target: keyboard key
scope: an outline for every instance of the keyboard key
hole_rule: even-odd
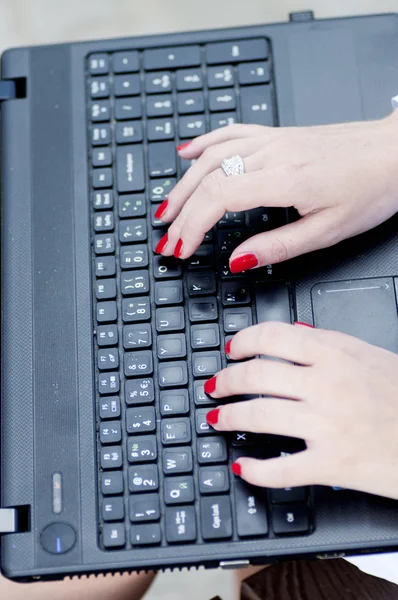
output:
[[[201,498],[200,503],[200,508],[202,535],[204,540],[227,539],[232,537],[232,517],[230,500],[228,496],[211,496],[207,497]]]
[[[197,536],[196,525],[196,516],[194,507],[190,506],[183,506],[179,507],[168,507],[165,511],[165,529],[167,542],[172,543],[178,543],[191,542],[195,541]]]
[[[191,322],[200,322],[213,321],[217,320],[218,316],[217,304],[217,300],[214,298],[208,297],[210,298],[194,299],[189,300],[189,317]]]
[[[168,305],[172,305],[181,304],[183,300],[183,290],[181,281],[163,281],[161,282],[156,282],[155,287],[155,302],[157,306]]]
[[[116,302],[112,301],[102,302],[98,303],[96,308],[97,316],[97,321],[100,323],[109,323],[113,322],[117,320],[117,309]]]
[[[121,547],[125,546],[126,540],[125,526],[121,523],[104,523],[102,530],[102,541],[105,548],[112,548]]]
[[[155,409],[151,406],[143,406],[141,407],[128,408],[126,411],[126,429],[129,434],[148,433],[156,430],[156,426]]]
[[[174,362],[161,363],[158,368],[159,384],[161,388],[165,388],[177,386],[185,386],[188,382],[187,365],[185,361],[176,361]]]
[[[298,503],[296,504],[274,505],[271,512],[272,516],[272,522],[273,530],[276,535],[295,535],[308,533],[310,528],[307,505]]]
[[[127,405],[132,405],[149,404],[153,403],[155,398],[154,389],[153,378],[146,378],[144,379],[139,379],[129,380],[125,381],[125,401]]]
[[[197,114],[190,116],[184,116],[180,117],[178,121],[179,125],[179,138],[187,138],[196,137],[202,135],[206,133],[206,129],[205,114]]]
[[[163,221],[155,217],[155,214],[161,205],[160,203],[158,204],[152,204],[151,207],[151,224],[152,228],[164,228],[165,224]]]
[[[177,307],[173,308],[160,308],[156,309],[156,328],[158,332],[164,332],[181,331],[185,329],[184,309],[181,307]]]
[[[182,272],[181,267],[181,261],[177,260],[172,257],[154,256],[154,273],[155,279],[162,279],[166,278],[169,279],[176,278],[180,277]]]
[[[194,90],[203,88],[203,77],[201,69],[189,68],[191,69],[182,69],[177,71],[176,76],[176,80],[177,90],[179,91]]]
[[[144,194],[131,194],[119,196],[119,218],[125,218],[145,216],[146,212],[146,205],[145,198]]]
[[[132,325],[128,325],[123,327],[123,345],[126,350],[151,347],[152,343],[152,335],[151,328],[150,324],[142,323],[143,324]],[[148,276],[147,272],[145,276]]]
[[[127,146],[121,146],[116,148],[116,168],[117,188],[119,192],[131,192],[144,190],[145,186],[143,154],[143,149],[141,145],[131,145]]]
[[[139,71],[139,55],[138,51],[124,51],[114,53],[112,58],[113,64],[113,69],[114,73],[129,73]]]
[[[144,66],[145,70],[154,70],[168,68],[176,68],[193,66],[197,66],[201,64],[200,55],[200,49],[199,45],[193,45],[189,46],[181,46],[157,49],[149,50],[144,50]]]
[[[94,188],[108,188],[112,187],[113,183],[113,172],[111,168],[98,168],[93,170],[92,183]]]
[[[192,449],[189,447],[168,447],[163,449],[162,453],[163,467],[163,472],[167,475],[186,473],[191,473],[193,469]]]
[[[188,170],[196,161],[196,159],[190,159],[188,160],[181,157],[179,157],[181,176],[181,177],[185,175],[185,174]],[[192,140],[184,140],[184,142],[187,142]]]
[[[114,103],[115,119],[119,121],[135,119],[140,119],[142,116],[142,105],[140,97],[128,97],[124,98],[115,99]]]
[[[127,442],[127,458],[130,463],[136,463],[149,462],[157,459],[157,446],[156,437],[153,435],[148,435],[146,436],[140,436],[128,437]]]
[[[145,293],[149,292],[149,276],[147,271],[140,270],[138,271],[126,271],[122,272],[120,277],[121,285],[121,291],[124,296],[128,296]]]
[[[95,264],[95,269],[96,277],[108,277],[116,274],[116,262],[114,256],[104,256],[96,259]]]
[[[109,100],[99,100],[101,101],[92,102],[90,106],[90,116],[92,122],[104,122],[110,120],[110,104]]]
[[[124,373],[126,377],[151,375],[153,372],[153,368],[152,351],[139,351],[137,352],[128,352],[124,354]]]
[[[159,142],[155,143],[148,144],[148,151],[149,173],[150,177],[160,177],[170,175],[175,175],[176,171],[176,151],[174,142]]]
[[[92,75],[97,75],[108,74],[109,70],[109,58],[107,54],[92,54],[89,58],[89,70]]]
[[[167,229],[164,228],[165,224],[163,223],[161,228],[156,229],[152,231],[152,249],[155,254],[156,252],[156,248],[160,241],[166,233]]]
[[[109,124],[103,124],[103,125],[92,127],[91,132],[91,142],[93,146],[105,146],[111,143],[111,130]]]
[[[269,126],[274,126],[274,119],[270,85],[260,85],[258,86],[251,86],[246,88],[242,88],[240,92],[242,122],[246,124],[255,124]]]
[[[204,112],[205,108],[204,95],[202,91],[195,91],[189,92],[181,93],[177,95],[178,114],[187,114],[200,113]]]
[[[163,417],[172,416],[181,416],[189,414],[190,407],[189,403],[188,390],[184,389],[179,390],[169,390],[160,392],[160,412]]]
[[[141,525],[136,525],[131,528],[130,533],[130,537],[132,546],[140,546],[155,545],[160,544],[161,540],[161,532],[160,525],[156,523],[151,524]]]
[[[221,276],[222,281],[223,280],[227,280],[232,278],[236,279],[238,278],[243,279],[246,277],[245,273],[232,274],[230,270],[229,261],[229,256],[222,256],[221,254],[220,259],[220,264],[219,271],[218,271]]]
[[[106,325],[102,326],[97,326],[97,342],[99,347],[105,347],[114,346],[118,344],[118,330],[116,325]]]
[[[271,502],[275,504],[279,504],[295,502],[305,502],[307,495],[307,487],[297,487],[295,488],[275,489],[271,489],[270,492]]]
[[[132,322],[145,321],[150,319],[150,303],[148,297],[136,297],[138,298],[124,299],[122,301],[122,318],[124,323]]]
[[[113,208],[113,193],[110,189],[106,191],[99,191],[92,193],[92,198],[93,206],[96,210],[111,209]],[[109,149],[100,148],[100,151],[104,151]]]
[[[214,375],[221,370],[221,359],[220,352],[216,351],[211,352],[194,352],[192,356],[192,365],[194,377],[205,377],[207,378]]]
[[[96,232],[111,231],[114,229],[114,219],[113,212],[101,212],[94,215],[94,228]]]
[[[166,178],[164,179],[155,179],[150,181],[149,193],[149,197],[152,202],[160,202],[166,199],[171,191],[176,185],[176,178]]]
[[[252,313],[251,308],[232,308],[224,310],[223,320],[224,318],[224,329],[226,333],[231,332],[237,332],[248,327],[252,325]]]
[[[105,470],[108,469],[119,469],[122,465],[122,451],[120,446],[110,446],[106,447],[101,447],[101,468]]]
[[[131,493],[136,493],[152,491],[156,491],[159,485],[158,478],[158,470],[156,465],[135,465],[129,468],[128,473],[129,489]]]
[[[219,88],[230,87],[234,85],[235,81],[235,76],[233,67],[229,65],[225,66],[210,67],[207,71],[208,85],[209,88]]]
[[[257,439],[255,434],[244,432],[238,432],[240,431],[231,433],[231,442],[233,447],[241,448],[247,446],[253,445]]]
[[[119,227],[119,239],[121,243],[133,243],[139,241],[145,241],[147,238],[147,228],[145,219],[136,219],[132,220],[124,220],[120,222]]]
[[[195,403],[197,406],[208,405],[213,405],[215,401],[204,392],[204,381],[202,381],[198,380],[194,382],[194,399]]]
[[[140,121],[123,121],[125,122],[116,123],[115,134],[116,132],[116,144],[126,144],[130,143],[141,142],[143,138],[142,129],[142,125]]]
[[[94,148],[92,154],[92,163],[93,167],[97,167],[110,166],[112,163],[112,153],[110,148]],[[101,208],[101,206],[97,207],[94,202],[94,208]],[[111,192],[107,192],[107,194],[111,194]],[[113,207],[108,204],[108,207]],[[93,195],[96,196],[96,194]]]
[[[234,281],[222,283],[222,303],[224,307],[231,306],[239,306],[251,303],[250,293],[248,287],[244,282]]]
[[[221,463],[227,461],[227,447],[225,438],[220,436],[218,437],[208,437],[202,438],[197,441],[197,459],[200,464],[208,464]]]
[[[147,125],[147,136],[149,141],[162,141],[167,140],[174,139],[175,135],[174,128],[174,120],[167,118],[162,119],[152,119],[148,120]]]
[[[159,93],[164,92],[172,92],[172,88],[171,71],[161,71],[159,72],[147,73],[145,76],[145,89],[147,94]]]
[[[240,230],[236,230],[232,231],[218,231],[218,242],[219,252],[224,253],[231,254],[247,237],[247,232]]]
[[[209,268],[213,267],[214,263],[214,253],[213,246],[209,244],[202,244],[196,251],[193,255],[186,260],[186,265],[187,263],[189,269]]]
[[[158,358],[164,360],[179,358],[184,358],[186,355],[186,341],[185,334],[181,334],[173,333],[175,334],[163,335],[159,336],[157,340],[157,350]]]
[[[201,272],[197,271],[198,272],[192,272],[188,274],[187,281],[188,294],[191,296],[196,296],[212,294],[216,292],[216,281],[214,272],[205,271]]]
[[[167,477],[164,482],[164,500],[166,505],[181,504],[188,504],[194,502],[194,488],[193,477],[188,475],[178,477]]]
[[[171,94],[162,94],[160,95],[148,96],[146,99],[146,113],[148,117],[165,117],[173,115],[173,98]]]
[[[118,373],[101,373],[98,378],[99,382],[99,393],[102,395],[115,394],[119,392],[120,388],[120,378]]]
[[[122,494],[124,490],[123,474],[119,471],[113,471],[115,472],[103,473],[101,475],[101,490],[103,495],[111,495]]]
[[[129,513],[130,521],[134,523],[150,521],[155,521],[160,519],[160,510],[159,495],[151,493],[149,494],[142,494],[130,496],[129,501]]]
[[[99,399],[99,403],[100,419],[114,419],[120,417],[121,412],[120,401],[119,396],[107,396],[109,397]]]
[[[118,97],[131,96],[140,94],[141,88],[140,77],[137,73],[137,75],[118,75],[114,77],[114,95]]]
[[[132,267],[139,267],[143,268],[148,266],[148,251],[146,245],[135,245],[133,246],[126,246],[121,248],[120,253],[120,261],[122,269],[129,269]]]
[[[215,494],[229,491],[229,474],[227,466],[209,466],[199,468],[199,488],[201,494]]]
[[[120,421],[107,421],[100,424],[100,440],[102,444],[113,444],[117,443],[121,441],[121,425]]]
[[[102,279],[97,281],[95,286],[96,290],[96,299],[100,300],[114,299],[116,296],[116,283],[115,279]]]
[[[214,348],[220,346],[220,341],[219,330],[218,325],[214,324],[210,324],[206,325],[195,325],[191,327],[191,346],[193,349],[197,349]]]
[[[235,227],[241,227],[245,225],[245,218],[246,212],[226,212],[224,216],[220,219],[218,223],[218,227],[222,228]]]
[[[237,113],[235,112],[228,112],[220,114],[214,114],[210,115],[210,127],[211,131],[227,126],[232,125],[238,122]]]
[[[270,62],[255,62],[251,63],[242,64],[238,65],[238,80],[241,85],[256,84],[265,83],[269,83],[271,79],[270,72]]]
[[[260,60],[268,58],[268,46],[265,39],[252,39],[248,40],[239,40],[231,42],[222,42],[207,44],[206,49],[206,62],[209,64],[219,64],[231,62],[243,62],[256,60]]]
[[[237,532],[240,537],[249,537],[266,535],[268,532],[268,524],[266,510],[266,498],[265,489],[250,485],[236,476],[234,489],[235,493],[235,500],[234,505],[236,514]]]
[[[119,366],[119,354],[117,349],[104,349],[102,350],[98,350],[98,366],[99,370],[108,370],[117,369]]]
[[[170,445],[189,444],[191,441],[191,428],[190,419],[185,417],[177,418],[163,420],[161,423],[161,437],[163,445]]]
[[[209,409],[199,409],[195,411],[195,423],[196,433],[199,435],[210,435],[217,432],[208,424],[206,418]]]

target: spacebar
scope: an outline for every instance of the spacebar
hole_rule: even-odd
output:
[[[283,283],[255,283],[255,303],[257,319],[257,323],[276,321],[287,323],[292,323],[290,305],[289,290],[287,284]]]

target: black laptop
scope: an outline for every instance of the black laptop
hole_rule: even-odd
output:
[[[398,503],[352,491],[322,487],[275,490],[250,487],[230,472],[232,460],[245,454],[265,459],[304,449],[302,440],[268,436],[250,436],[243,431],[223,436],[208,427],[204,416],[215,403],[204,393],[203,382],[228,363],[223,350],[226,340],[240,329],[265,320],[302,321],[324,328],[340,329],[398,353],[398,223],[396,217],[370,233],[333,248],[285,264],[235,276],[228,269],[229,254],[246,237],[297,217],[288,211],[264,208],[244,213],[227,213],[206,236],[196,254],[184,262],[155,255],[154,248],[166,229],[153,213],[191,164],[177,157],[176,146],[198,135],[238,122],[277,126],[302,126],[382,118],[392,110],[390,100],[398,91],[398,15],[316,21],[311,13],[298,13],[282,24],[10,50],[3,55],[1,68],[2,234],[1,508],[0,515],[2,573],[17,581],[61,578],[67,575],[199,566],[232,568],[293,558],[323,558],[398,549]]]

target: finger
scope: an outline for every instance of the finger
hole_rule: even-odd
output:
[[[178,149],[178,153],[184,158],[191,159],[196,158],[202,154],[204,150],[216,144],[219,144],[230,140],[234,140],[251,137],[258,137],[261,135],[265,135],[268,131],[271,135],[273,132],[273,128],[268,128],[257,125],[252,125],[236,124],[230,126],[224,127],[198,137],[188,144],[183,144]]]
[[[215,398],[229,397],[244,394],[258,394],[299,400],[305,397],[306,384],[308,379],[309,368],[262,359],[253,359],[253,360],[235,365],[221,371],[205,383],[205,392]]]
[[[307,450],[287,457],[261,460],[245,457],[239,458],[234,465],[239,465],[240,469],[235,466],[233,467],[234,473],[239,474],[244,480],[253,485],[277,489],[320,484],[324,483],[319,479],[319,468],[317,464],[316,457],[311,451]]]

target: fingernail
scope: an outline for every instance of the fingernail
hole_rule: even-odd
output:
[[[155,251],[157,254],[161,254],[165,248],[168,242],[168,234],[166,233],[161,239],[158,243],[155,249]]]
[[[311,328],[316,328],[313,325],[302,322],[296,322],[293,324],[306,327]]]
[[[182,144],[177,147],[177,151],[179,152],[187,148],[191,143],[192,142],[187,142]]]
[[[239,463],[235,462],[231,465],[231,469],[233,473],[237,476],[241,476],[241,467]]]
[[[183,247],[183,240],[180,238],[177,243],[174,251],[174,255],[176,258],[180,258],[182,253]]]
[[[168,205],[168,199],[165,199],[162,203],[158,208],[154,214],[155,219],[161,219],[162,215],[163,216],[167,209]]]
[[[212,378],[206,381],[204,385],[204,390],[206,394],[210,395],[214,393],[216,388],[216,377],[212,377]]]
[[[231,273],[238,273],[243,272],[258,266],[259,262],[256,256],[252,253],[248,253],[237,257],[230,261],[230,269]]]
[[[229,340],[225,345],[225,354],[228,355],[230,354],[231,346],[231,344],[232,340]]]
[[[219,415],[219,409],[213,409],[208,412],[206,416],[207,423],[212,426],[217,424],[218,423]]]

